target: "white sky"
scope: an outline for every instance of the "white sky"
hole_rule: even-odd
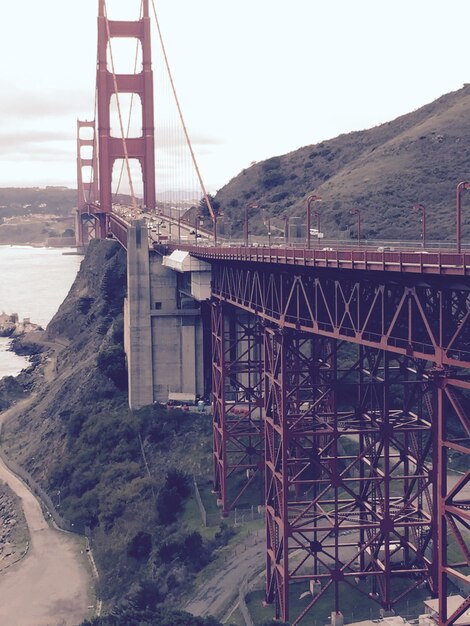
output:
[[[206,184],[214,192],[251,163],[351,131],[368,128],[413,110],[470,81],[470,58],[467,28],[470,23],[470,0],[155,0],[178,93]],[[93,118],[98,0],[1,0],[0,25],[0,186],[59,185],[76,186],[76,120]],[[138,12],[141,0],[108,0],[108,13],[110,17],[135,17],[113,14],[116,2]]]

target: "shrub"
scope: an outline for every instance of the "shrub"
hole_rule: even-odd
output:
[[[125,356],[122,346],[114,344],[100,350],[97,361],[98,366],[104,375],[112,380],[118,389],[125,390],[127,387],[127,381],[128,381]]]
[[[88,314],[89,311],[93,302],[94,301],[92,297],[83,296],[78,299],[77,304],[77,308],[80,313],[84,315]]]
[[[190,492],[189,480],[189,476],[178,470],[170,470],[167,474],[166,482],[165,485],[168,489],[175,488],[181,497],[183,499],[189,496]]]
[[[151,552],[152,548],[152,538],[150,534],[144,531],[140,531],[132,538],[128,544],[127,549],[127,554],[132,557],[138,560],[147,560]]]
[[[173,523],[182,510],[182,498],[177,489],[164,487],[160,491],[157,497],[157,501],[156,505],[158,516],[160,523],[167,525]]]
[[[273,171],[271,170],[276,170],[280,168],[281,166],[281,160],[279,156],[275,157],[273,157],[267,160],[262,163],[262,171],[265,173]]]
[[[273,172],[269,172],[262,178],[262,183],[265,189],[270,189],[281,185],[285,183],[285,178],[283,174],[274,170]]]

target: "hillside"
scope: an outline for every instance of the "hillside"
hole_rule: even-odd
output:
[[[283,227],[283,216],[301,216],[299,221],[305,224],[306,198],[313,192],[323,199],[313,208],[321,214],[321,224],[326,237],[352,238],[356,236],[356,217],[348,213],[353,207],[361,210],[363,237],[370,239],[418,239],[421,233],[420,216],[409,207],[419,202],[427,206],[427,239],[455,239],[455,190],[459,181],[470,179],[470,84],[461,89],[445,95],[413,112],[371,129],[347,134],[257,163],[242,172],[217,192],[215,199],[228,220],[241,232],[245,206],[256,204],[258,208],[250,208],[250,231],[266,234],[267,230],[263,223],[268,215],[273,216],[274,229]],[[466,219],[463,209],[463,236],[470,240],[470,219]]]
[[[115,241],[92,242],[69,294],[44,333],[31,334],[22,344],[35,352],[42,350],[33,371],[19,378],[30,394],[30,400],[4,428],[1,441],[8,456],[27,469],[49,494],[61,513],[76,529],[89,534],[100,575],[100,595],[107,609],[125,615],[137,608],[152,614],[178,605],[182,592],[187,593],[194,575],[211,560],[213,551],[228,540],[228,535],[216,527],[200,536],[200,516],[186,511],[194,474],[202,484],[208,479],[211,466],[211,417],[153,405],[136,412],[129,411],[127,404],[125,360],[122,345],[122,314],[126,283],[125,253]]]

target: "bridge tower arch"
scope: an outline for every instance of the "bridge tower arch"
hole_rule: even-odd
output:
[[[100,237],[106,237],[106,218],[112,207],[112,174],[115,161],[119,159],[136,159],[140,162],[142,173],[144,204],[148,209],[154,209],[156,204],[155,179],[154,126],[153,75],[151,61],[151,29],[149,11],[149,0],[142,0],[142,18],[136,21],[113,21],[108,19],[105,0],[99,0],[98,36],[97,89],[99,164],[100,209],[97,213],[100,224]],[[118,97],[120,93],[135,94],[140,98],[142,106],[142,132],[140,136],[130,138],[111,136],[111,99],[114,94]],[[108,70],[108,51],[112,38],[133,38],[140,41],[142,49],[142,70],[134,74],[116,74]]]
[[[77,120],[77,205],[75,233],[77,246],[82,247],[87,244],[90,239],[95,238],[98,223],[94,214],[96,208],[96,204],[99,199],[98,170],[95,121]]]

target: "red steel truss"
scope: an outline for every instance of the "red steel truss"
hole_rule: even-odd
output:
[[[263,405],[262,382],[262,337],[259,320],[229,305],[214,301],[212,312],[212,351],[214,461],[214,488],[218,495],[224,515],[234,507],[246,490],[259,480],[263,467],[263,432],[262,409]]]
[[[311,599],[291,623],[296,625],[326,593],[339,614],[342,596],[351,586],[387,610],[416,588],[426,584],[432,596],[439,598],[438,624],[449,626],[468,609],[469,598],[450,616],[445,598],[456,585],[468,590],[470,512],[468,455],[470,451],[470,380],[470,283],[462,277],[457,284],[441,276],[426,277],[426,282],[410,277],[349,271],[274,267],[268,264],[213,262],[214,431],[217,484],[220,492],[230,490],[231,470],[245,469],[241,457],[229,464],[227,453],[236,440],[237,427],[249,438],[248,421],[227,420],[227,401],[223,396],[229,385],[231,364],[237,372],[236,352],[230,353],[229,331],[221,311],[237,309],[254,316],[243,323],[263,335],[264,424],[267,543],[267,600],[276,603],[277,617],[288,620],[290,594],[310,590]],[[452,479],[449,472],[457,462],[461,474]],[[226,511],[231,498],[222,497]]]

